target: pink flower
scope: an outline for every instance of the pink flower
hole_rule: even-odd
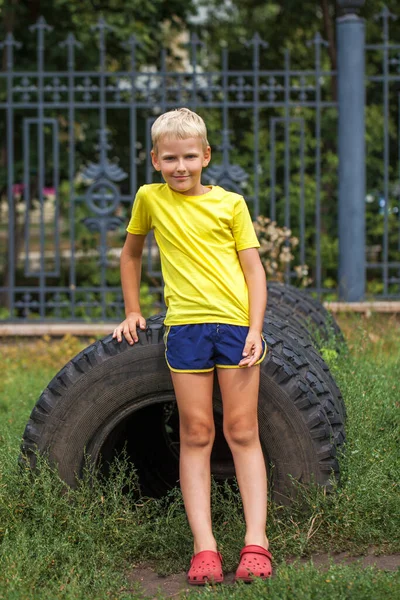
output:
[[[56,194],[56,189],[53,187],[44,187],[42,191],[44,196],[55,196]]]
[[[16,183],[18,184],[13,184],[12,189],[13,196],[14,195],[22,195],[24,188],[25,187],[23,183]]]

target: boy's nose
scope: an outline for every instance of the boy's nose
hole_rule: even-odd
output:
[[[180,160],[178,164],[177,170],[180,172],[184,172],[186,171],[186,167],[184,161],[182,160]]]

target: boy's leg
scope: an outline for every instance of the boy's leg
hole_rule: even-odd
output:
[[[267,481],[265,463],[259,438],[257,413],[259,386],[260,366],[254,366],[249,368],[218,368],[217,373],[223,401],[224,421],[224,434],[232,453],[235,466],[236,474],[243,503],[246,525],[245,545],[254,544],[268,549],[268,540],[266,536],[267,492]]]
[[[172,378],[179,411],[180,425],[180,482],[187,515],[194,539],[194,554],[207,549],[216,551],[216,542],[212,532],[210,498],[210,457],[215,435],[212,402],[212,396],[214,372],[198,373],[178,373],[170,371]]]

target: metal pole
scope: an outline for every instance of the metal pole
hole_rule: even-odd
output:
[[[347,13],[337,19],[338,75],[338,96],[339,114],[338,137],[339,167],[339,295],[341,300],[355,302],[363,299],[365,292],[365,140],[365,123],[364,119],[365,99],[365,42],[364,21],[355,12],[362,2],[341,2]]]

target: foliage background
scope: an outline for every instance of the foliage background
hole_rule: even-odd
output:
[[[243,0],[180,1],[98,0],[33,0],[28,3],[17,0],[0,0],[0,39],[10,32],[24,45],[14,53],[18,70],[33,71],[36,67],[36,34],[28,29],[41,14],[55,29],[46,35],[45,67],[57,71],[66,69],[66,50],[57,46],[72,30],[85,49],[76,53],[76,70],[96,69],[99,61],[97,34],[90,30],[101,14],[114,31],[107,33],[107,68],[111,71],[129,70],[129,52],[120,46],[133,33],[141,44],[137,49],[137,68],[157,71],[161,66],[161,48],[166,48],[168,69],[182,69],[187,58],[181,33],[194,31],[205,45],[197,50],[200,69],[220,70],[222,48],[229,48],[229,65],[239,70],[252,68],[252,48],[244,46],[256,32],[270,45],[260,53],[260,69],[283,69],[285,48],[290,51],[292,68],[312,70],[314,63],[314,47],[307,44],[318,31],[330,46],[322,50],[322,71],[335,71],[337,59],[336,34],[337,3],[333,0],[305,1],[300,4],[292,0],[271,1]],[[383,198],[384,117],[382,84],[369,82],[367,89],[366,128],[367,158],[367,259],[381,263],[383,257],[384,215],[383,203],[387,202],[389,229],[389,261],[400,261],[399,231],[399,209],[400,187],[398,173],[398,83],[390,86],[389,111],[389,164],[390,190],[388,200]],[[335,294],[337,283],[338,244],[337,219],[337,151],[336,144],[337,112],[335,108],[324,108],[321,113],[321,234],[322,286]],[[228,114],[232,148],[229,161],[240,166],[250,175],[242,191],[250,203],[254,190],[254,168],[259,172],[261,213],[269,217],[271,194],[269,118],[284,115],[280,107],[260,111],[260,163],[254,166],[254,134],[252,109],[234,109]],[[306,228],[304,260],[300,260],[300,244],[294,253],[294,264],[307,263],[310,277],[315,282],[316,245],[315,212],[316,182],[315,109],[295,107],[290,116],[303,117],[305,124],[305,155],[304,192]],[[283,129],[279,130],[275,145],[277,214],[277,226],[287,225],[298,238],[301,189],[299,149],[300,139],[297,124],[290,127],[290,168],[289,177],[290,223],[285,223],[285,139]],[[95,111],[77,111],[74,126],[76,141],[76,171],[96,158],[95,147],[98,141],[98,116]],[[110,158],[129,174],[129,146],[126,111],[110,110],[107,115],[111,146]],[[96,285],[96,262],[89,257],[89,250],[96,250],[99,238],[78,223],[89,214],[83,206],[76,212],[77,230],[76,250],[86,251],[86,260],[77,268],[80,285]],[[384,1],[369,0],[361,10],[361,16],[365,18],[367,43],[380,43],[382,39],[382,21],[373,18],[383,10]],[[222,162],[220,151],[222,118],[220,109],[201,109],[200,113],[206,118],[214,152],[214,163]],[[139,184],[146,181],[145,121],[149,114],[139,110],[137,163]],[[67,222],[69,201],[68,154],[62,151],[60,169],[61,182],[60,191],[61,214]],[[6,203],[6,170],[7,160],[5,122],[0,122],[0,205]],[[21,124],[24,113],[15,111],[15,181],[21,181],[23,172]],[[369,75],[382,73],[382,51],[367,51],[367,71]],[[383,292],[382,274],[380,269],[368,271],[368,290],[372,295]],[[336,101],[337,96],[336,76],[326,76],[321,82],[324,99]],[[0,280],[7,281],[7,243],[4,235],[0,240]],[[15,253],[20,255],[24,238],[23,223],[20,218],[15,230]],[[68,121],[64,115],[54,114],[60,122],[60,143],[66,145],[68,137]],[[125,233],[123,225],[117,232],[109,235],[109,246],[121,246]],[[390,22],[390,40],[394,43],[400,39],[400,19]],[[398,73],[397,50],[389,53],[391,74]],[[37,196],[37,172],[33,169],[31,175],[31,198]],[[129,216],[129,205],[119,206],[118,215],[126,222]],[[107,285],[113,285],[119,277],[111,267],[107,275]],[[131,194],[129,177],[120,184],[122,193]],[[393,14],[399,13],[396,0],[389,0],[386,4]],[[36,283],[25,279],[21,266],[17,273],[17,283]],[[64,260],[61,284],[68,280],[68,263]],[[49,185],[52,166],[50,155],[46,166]],[[393,283],[389,291],[398,293],[398,284]],[[65,223],[64,240],[67,245],[68,227]],[[146,284],[159,283],[144,276]],[[5,87],[0,89],[0,98],[5,99]],[[83,189],[78,179],[75,183],[77,191]],[[6,69],[4,49],[1,69]],[[7,223],[0,223],[0,228],[5,232]],[[36,161],[33,147],[32,165]],[[23,200],[16,198],[16,206]]]

